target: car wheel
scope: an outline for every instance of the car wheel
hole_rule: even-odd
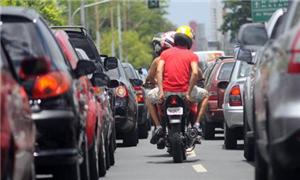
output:
[[[253,161],[254,159],[254,139],[252,136],[252,138],[247,135],[247,133],[249,130],[247,118],[245,114],[245,110],[244,113],[244,124],[243,128],[244,136],[244,156],[247,161]]]
[[[99,167],[99,176],[102,177],[106,175],[106,169],[107,171],[106,164],[106,156],[104,136],[102,132],[101,134],[101,141],[99,150],[98,154],[99,153],[98,157],[99,157],[98,165]]]
[[[215,135],[215,130],[214,130],[215,128],[213,124],[208,122],[206,119],[208,118],[206,117],[207,118],[203,119],[204,124],[203,122],[202,126],[204,139],[209,140],[214,139]]]
[[[267,164],[260,154],[257,146],[255,146],[255,180],[267,180],[268,172]]]
[[[110,160],[110,164],[112,167],[115,163],[115,159],[114,155],[115,151],[114,146],[115,139],[113,135],[113,133],[110,138],[109,149]]]
[[[82,151],[83,161],[80,166],[80,174],[81,180],[90,180],[89,165],[89,161],[88,150],[87,139],[85,134],[84,139],[82,145]]]
[[[131,131],[125,134],[124,137],[123,142],[124,146],[136,146],[138,143],[138,129],[137,127],[135,128]]]
[[[107,139],[105,141],[105,145],[106,159],[106,169],[108,170],[110,167],[110,158],[109,143]]]
[[[93,180],[98,180],[99,176],[99,167],[97,161],[98,163],[98,143],[97,145],[96,140],[95,138],[91,148],[89,150],[89,161],[90,175],[90,179]]]
[[[224,141],[225,149],[236,149],[237,145],[237,134],[235,130],[236,129],[230,129],[224,121]]]
[[[139,138],[142,139],[147,139],[148,137],[148,125],[149,124],[145,123],[141,125],[140,124],[138,128],[139,134]]]

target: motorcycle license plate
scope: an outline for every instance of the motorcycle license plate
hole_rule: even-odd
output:
[[[167,108],[167,115],[183,115],[183,108],[181,107],[171,107]]]

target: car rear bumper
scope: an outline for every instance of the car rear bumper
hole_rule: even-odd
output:
[[[35,152],[34,151],[35,164],[39,166],[48,165],[54,165],[61,164],[59,165],[66,164],[72,164],[77,162],[80,158],[81,157],[78,150],[74,148],[70,148],[68,149],[64,149],[50,150],[46,150]]]
[[[138,107],[138,125],[142,125],[146,123],[147,123],[147,119],[146,115],[145,104],[139,104]]]
[[[207,122],[212,123],[219,123],[223,124],[224,120],[224,118],[223,109],[214,109],[212,110],[208,110],[206,113],[206,114],[208,118],[207,117]]]
[[[242,127],[243,125],[243,107],[241,106],[233,107],[225,105],[224,106],[224,113],[225,121],[229,128]]]
[[[117,133],[126,133],[132,130],[135,126],[134,120],[133,120],[131,115],[130,117],[128,111],[127,107],[123,107],[119,106],[117,107],[115,107],[115,116],[114,114],[115,121],[115,125]]]
[[[74,148],[78,147],[79,142],[78,142],[80,130],[81,128],[82,130],[84,125],[80,125],[79,118],[75,115],[73,111],[69,110],[43,110],[41,111],[32,113],[32,118],[36,125],[37,130],[36,145],[36,150],[39,151],[53,151],[55,152],[61,149],[70,148]]]

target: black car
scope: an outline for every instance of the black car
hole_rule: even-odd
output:
[[[144,98],[145,96],[145,92],[143,87],[141,86],[143,85],[138,86],[134,84],[136,81],[140,81],[140,84],[144,84],[143,83],[133,66],[129,63],[122,63],[123,66],[126,74],[129,80],[133,86],[136,95],[136,99],[138,106],[138,122],[139,134],[139,138],[141,138],[143,139],[148,137],[148,132],[150,124],[147,118],[147,111]]]
[[[81,89],[77,85],[78,78],[94,72],[96,68],[94,63],[80,60],[75,70],[70,69],[67,62],[52,33],[40,15],[33,10],[21,8],[5,7],[1,7],[0,17],[2,22],[1,29],[1,40],[15,68],[18,75],[18,79],[25,89],[30,99],[29,101],[32,112],[32,116],[37,128],[37,133],[35,150],[34,155],[37,174],[50,174],[56,179],[79,179],[80,173],[85,180],[88,171],[88,167],[86,153],[86,139],[84,126],[85,122],[85,107],[80,105],[78,95],[78,89]],[[33,76],[38,73],[40,76]]]
[[[126,75],[123,67],[121,62],[119,61],[117,69],[110,70],[105,73],[112,79],[118,80],[120,85],[116,89],[115,87],[114,96],[113,108],[116,127],[117,139],[123,139],[123,144],[126,146],[136,146],[138,143],[138,109],[136,100],[136,96],[132,85],[128,79]]]

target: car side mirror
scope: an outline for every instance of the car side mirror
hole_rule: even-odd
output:
[[[219,88],[225,90],[229,84],[229,82],[227,81],[222,81],[218,83],[217,86]]]
[[[50,70],[50,61],[45,57],[32,57],[24,59],[21,63],[20,70],[20,76],[22,79],[26,79],[31,77],[40,75],[48,73]]]
[[[267,31],[264,24],[258,23],[248,23],[243,25],[242,25],[239,31],[238,36],[238,40],[241,44],[241,47],[244,49],[249,49],[256,50],[260,48],[265,45],[269,38],[268,37]]]
[[[119,86],[119,84],[120,86],[119,81],[115,80],[110,80],[107,86],[109,87],[107,88],[115,88]]]
[[[79,60],[77,63],[76,67],[74,71],[76,76],[76,78],[78,78],[82,76],[94,73],[96,71],[96,67],[95,63],[89,60]]]
[[[107,57],[108,58],[105,58],[104,63],[104,67],[107,71],[108,70],[114,69],[118,67],[118,62],[117,58],[113,57]]]
[[[98,73],[94,73],[91,79],[91,81],[92,85],[96,87],[100,87],[107,86],[109,84],[110,78],[105,74],[101,72],[96,72]]]
[[[142,86],[143,85],[143,81],[139,79],[130,79],[131,84],[134,86]]]
[[[250,51],[252,50],[239,48],[236,50],[235,59],[246,62],[249,64],[253,64],[252,60],[253,56],[252,58],[252,52]]]

